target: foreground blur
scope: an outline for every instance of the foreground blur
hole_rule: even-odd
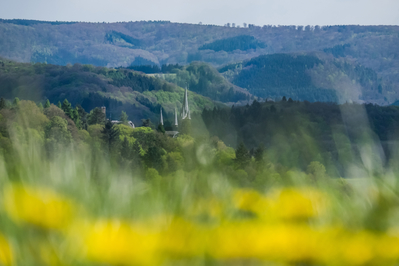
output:
[[[24,116],[14,118],[11,114],[21,112],[24,106],[30,106],[40,114],[40,110],[32,103],[23,103],[15,106],[17,111],[7,110],[10,120],[2,119],[8,138],[0,137],[0,214],[0,265],[242,265],[397,265],[399,260],[398,194],[399,190],[393,156],[389,164],[384,165],[372,138],[365,138],[358,146],[361,159],[357,164],[346,159],[349,179],[333,178],[326,176],[324,166],[317,161],[311,162],[306,173],[295,167],[290,168],[269,163],[260,156],[257,160],[247,156],[248,152],[243,152],[239,161],[240,149],[235,152],[220,141],[198,140],[186,135],[173,139],[145,127],[133,130],[128,135],[133,143],[143,142],[137,150],[140,160],[128,160],[122,156],[123,152],[97,138],[76,141],[62,142],[56,138],[60,136],[60,128],[67,130],[66,122],[46,137],[43,124],[49,129],[53,122],[44,117],[41,126],[34,124],[37,114],[29,119]],[[159,153],[151,147],[161,144],[170,151]],[[129,147],[128,139],[123,137],[123,142]],[[104,125],[95,125],[100,131]]]
[[[304,263],[318,265],[395,265],[399,258],[399,231],[394,227],[378,230],[367,228],[367,219],[378,219],[390,220],[385,216],[364,218],[365,224],[356,224],[366,212],[348,214],[358,198],[345,197],[338,199],[332,190],[317,189],[304,186],[269,190],[266,194],[249,189],[227,189],[221,194],[217,193],[210,197],[194,199],[189,198],[174,210],[157,208],[143,212],[137,216],[129,214],[114,216],[94,213],[76,198],[68,197],[49,187],[10,182],[2,190],[2,234],[0,238],[0,261],[2,265],[101,265],[162,265],[173,264],[177,262],[191,264],[195,261],[222,263],[250,262],[255,263],[273,262],[278,263]],[[140,193],[144,200],[130,203],[133,210],[140,205],[152,207],[161,199],[159,193],[168,193],[169,189],[153,183]],[[369,195],[375,208],[388,208],[387,201],[380,206],[382,197],[386,197],[381,190],[372,190]],[[145,194],[153,194],[147,200]]]

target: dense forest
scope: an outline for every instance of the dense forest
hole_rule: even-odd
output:
[[[246,51],[250,49],[265,48],[267,48],[265,44],[256,40],[253,36],[245,35],[239,35],[241,36],[237,36],[219,40],[217,40],[211,43],[206,44],[198,48],[198,50],[212,50],[216,52],[223,51],[227,52],[231,52],[235,50],[239,50]]]
[[[256,96],[264,98],[280,99],[284,96],[297,100],[332,102],[338,102],[342,103],[347,101],[366,102],[385,104],[397,98],[396,90],[390,82],[383,81],[372,69],[351,62],[343,59],[336,59],[322,53],[310,53],[308,54],[280,54],[264,55],[239,63],[230,64],[218,69],[222,74],[235,85],[245,88],[251,93]]]
[[[255,101],[250,105],[239,107],[209,110],[204,110],[202,117],[210,135],[215,135],[227,145],[235,147],[241,142],[253,152],[259,147],[263,147],[268,155],[269,160],[275,164],[283,167],[305,169],[311,161],[319,161],[325,165],[330,175],[335,176],[347,175],[349,168],[355,164],[362,164],[361,156],[362,152],[361,148],[364,143],[370,142],[375,145],[369,155],[373,154],[379,158],[383,158],[383,165],[392,163],[391,159],[395,157],[398,146],[398,140],[397,133],[399,129],[399,108],[395,106],[385,107],[369,104],[364,105],[356,104],[346,104],[298,102],[285,97],[279,102],[259,102]]]
[[[329,26],[323,27],[277,26],[255,26],[244,28],[172,23],[166,21],[109,23],[81,23],[47,22],[23,20],[1,20],[0,25],[0,56],[22,62],[44,62],[61,65],[80,63],[112,67],[146,65],[178,64],[183,65],[195,61],[205,61],[217,67],[232,63],[246,61],[264,54],[318,52],[329,54],[338,61],[361,66],[375,72],[380,83],[383,96],[370,92],[363,100],[381,104],[390,104],[396,101],[399,82],[395,70],[399,67],[398,54],[398,27],[392,26]],[[315,101],[314,100],[334,99],[333,93],[324,91],[320,92],[309,86],[313,93],[303,94],[296,99]],[[330,76],[334,79],[342,74],[340,68],[330,65],[327,70],[321,69],[326,77]],[[288,95],[292,88],[283,88],[284,95]],[[358,100],[356,92],[348,98]],[[241,87],[248,88],[249,84],[242,84]],[[316,98],[311,98],[311,94],[317,94]],[[260,97],[270,97],[261,93]]]
[[[158,120],[160,107],[164,107],[165,115],[174,113],[175,108],[180,109],[183,99],[184,89],[155,77],[150,77],[128,69],[112,69],[104,67],[95,67],[91,65],[84,65],[78,64],[66,66],[60,66],[40,63],[32,64],[16,63],[10,60],[0,59],[0,96],[10,100],[15,97],[44,103],[47,98],[53,103],[61,102],[66,98],[74,105],[79,104],[87,111],[99,106],[106,106],[108,117],[117,117],[123,109],[129,115],[134,123],[140,123],[141,119],[146,118]],[[197,112],[215,105],[211,100],[195,93],[190,93],[189,97],[191,112]]]

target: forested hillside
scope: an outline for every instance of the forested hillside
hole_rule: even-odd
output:
[[[398,84],[381,79],[375,71],[371,69],[342,58],[335,58],[330,55],[320,52],[316,53],[284,54],[263,55],[243,62],[227,65],[218,70],[234,84],[246,89],[251,93],[256,96],[264,98],[280,99],[285,96],[294,100],[300,100],[332,102],[338,102],[343,103],[348,101],[365,102],[371,102],[381,104],[386,104],[392,101],[398,97]]]
[[[74,106],[79,104],[87,111],[103,105],[107,107],[107,117],[118,118],[123,109],[134,123],[140,124],[142,119],[150,118],[154,121],[158,121],[160,108],[162,105],[166,117],[174,112],[175,108],[180,109],[183,101],[184,89],[155,77],[150,77],[128,69],[111,69],[104,67],[95,67],[91,65],[84,65],[76,64],[72,66],[60,66],[38,63],[34,64],[18,63],[0,58],[0,96],[13,101],[14,97],[44,103],[47,98],[52,103],[63,102],[65,98]],[[214,106],[211,100],[190,91],[189,96],[190,107],[192,112],[197,112]]]
[[[187,87],[192,91],[217,101],[226,102],[245,102],[254,98],[248,91],[236,86],[229,82],[214,68],[209,64],[202,62],[193,62],[186,66],[174,65],[163,65],[159,67],[156,65],[150,65],[130,66],[129,69],[134,69],[134,70],[149,74],[154,74],[154,76],[162,78],[181,87]]]
[[[377,74],[377,78],[391,84],[392,90],[386,95],[388,104],[396,101],[399,81],[397,71],[399,64],[399,26],[330,26],[326,27],[272,26],[260,26],[252,25],[247,28],[171,23],[167,21],[106,23],[81,23],[47,22],[23,20],[0,20],[0,55],[21,62],[43,62],[62,65],[78,63],[114,67],[136,65],[148,65],[177,64],[184,65],[193,61],[205,61],[217,66],[238,62],[266,54],[319,51],[323,51],[338,59],[346,59],[354,64],[369,68]]]
[[[242,141],[248,149],[252,149],[252,156],[257,148],[261,147],[267,151],[268,159],[272,163],[283,167],[305,169],[311,161],[318,161],[325,165],[331,175],[346,175],[353,165],[361,165],[365,151],[361,147],[366,143],[373,143],[367,152],[367,156],[384,160],[380,164],[389,164],[391,158],[395,156],[398,148],[399,138],[397,134],[399,130],[399,106],[382,107],[375,105],[343,104],[298,102],[285,99],[279,102],[261,102],[254,101],[252,105],[245,106],[210,110],[205,110],[202,115],[204,122],[208,129],[211,136],[216,136],[229,146],[237,147]]]

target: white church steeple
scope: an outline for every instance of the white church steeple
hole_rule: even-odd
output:
[[[184,97],[182,108],[181,117],[183,119],[191,119],[190,110],[189,111],[188,100],[188,91],[186,86]]]

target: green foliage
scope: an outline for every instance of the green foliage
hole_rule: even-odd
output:
[[[63,109],[72,120],[80,127],[85,128],[87,124],[87,119],[82,111],[88,112],[96,107],[105,106],[107,110],[107,117],[116,118],[124,111],[132,119],[134,124],[139,124],[142,118],[150,118],[154,120],[159,111],[159,105],[165,106],[165,112],[171,112],[180,105],[183,94],[182,89],[159,78],[143,75],[128,69],[113,69],[88,65],[59,66],[47,64],[26,64],[0,60],[0,97],[12,100],[15,96],[41,103],[43,98],[55,103],[60,102],[59,107]],[[212,101],[192,92],[190,105],[193,112],[198,112],[205,108],[213,107]],[[72,108],[80,105],[79,118],[75,117]]]
[[[107,144],[109,152],[115,148],[117,148],[116,146],[118,142],[119,136],[119,132],[118,128],[111,123],[111,121],[107,120],[102,131],[101,132],[102,136],[102,140]]]
[[[42,103],[40,103],[37,105],[42,112],[44,108],[42,104]]]
[[[273,54],[275,55],[265,55],[254,58],[243,64],[243,68],[232,80],[233,84],[247,89],[255,95],[263,98],[274,97],[280,98],[285,95],[295,99],[313,101],[331,101],[336,102],[337,98],[334,91],[326,89],[321,90],[313,85],[311,77],[307,71],[323,61],[314,56],[303,55]]]
[[[65,113],[67,116],[73,120],[74,118],[74,113],[72,107],[73,106],[69,103],[67,99],[65,99],[62,104],[61,108]]]
[[[242,101],[248,99],[250,95],[246,92],[230,83],[214,68],[210,65],[202,62],[194,62],[180,70],[176,70],[176,76],[170,77],[166,77],[166,80],[173,82],[183,88],[188,86],[190,90],[205,96],[209,97],[214,100],[225,102],[233,102]]]
[[[253,154],[258,165],[269,163],[277,165],[283,165],[289,168],[297,168],[305,171],[311,162],[317,161],[324,165],[329,176],[345,175],[351,163],[358,160],[362,161],[356,148],[350,143],[364,141],[365,136],[369,139],[377,138],[384,143],[399,139],[393,135],[389,136],[385,133],[399,130],[399,107],[382,107],[370,104],[365,105],[353,104],[346,104],[340,105],[329,103],[289,102],[269,103],[271,102],[260,103],[254,101],[252,105],[239,107],[208,110],[204,110],[202,117],[211,136],[217,136],[228,146],[236,147],[242,141],[250,150],[255,149]],[[228,165],[229,157],[223,150],[218,152],[217,158],[223,158],[224,162]],[[391,154],[389,145],[383,144],[383,149],[388,161]],[[241,145],[239,150],[244,150]]]
[[[68,130],[67,126],[68,124],[66,120],[58,116],[53,116],[50,120],[45,129],[45,137],[51,141],[55,141],[56,143],[67,144],[72,140],[72,138],[71,134]]]
[[[142,127],[146,127],[151,128],[153,127],[153,125],[150,119],[143,119],[142,122]]]
[[[164,170],[165,164],[164,160],[163,160],[162,156],[165,155],[165,152],[161,147],[157,146],[153,146],[149,147],[144,158],[145,163],[148,168],[153,168],[157,170],[158,172],[162,172]]]
[[[131,149],[130,144],[126,136],[125,136],[121,144],[121,150],[120,148],[121,157],[128,160],[129,159],[131,158]]]
[[[163,73],[173,73],[177,71],[178,70],[182,70],[184,67],[177,64],[163,64],[160,68],[158,65],[154,64],[147,64],[143,63],[137,64],[136,59],[128,69],[130,69],[148,74]]]
[[[324,52],[333,54],[335,58],[336,57],[343,57],[345,56],[345,52],[346,48],[350,48],[352,46],[349,44],[346,44],[342,45],[337,45],[331,48],[327,48],[323,49]]]
[[[242,168],[248,165],[249,162],[251,158],[249,152],[245,146],[243,142],[241,142],[238,146],[235,152],[235,163],[238,168]]]
[[[214,41],[214,42],[207,44],[204,45],[198,48],[200,50],[212,50],[217,52],[219,51],[223,51],[230,52],[236,50],[240,50],[245,51],[250,49],[265,48],[266,48],[266,44],[255,39],[255,37],[247,35],[241,35],[237,36],[224,39]]]
[[[6,108],[7,104],[6,106],[6,101],[2,96],[0,99],[0,110],[4,108]]]
[[[312,161],[308,166],[306,171],[312,181],[317,182],[317,180],[322,180],[326,178],[326,170],[324,166],[324,165],[317,161]]]
[[[264,162],[264,149],[262,144],[255,150],[254,155],[255,161],[260,164]]]
[[[165,133],[165,130],[163,125],[161,124],[159,124],[157,128],[157,131],[163,134]]]
[[[119,121],[123,124],[126,125],[128,125],[128,117],[126,113],[127,112],[122,111],[120,117]]]
[[[17,97],[15,97],[12,103],[13,107],[17,107],[19,105],[20,99]]]
[[[45,104],[44,107],[45,108],[49,108],[50,106],[50,101],[47,99]]]
[[[105,37],[106,41],[110,42],[114,44],[118,44],[124,46],[130,47],[131,46],[136,48],[142,45],[141,41],[128,35],[122,33],[120,32],[112,31],[109,33],[107,33]]]
[[[87,121],[88,125],[101,124],[105,124],[106,120],[106,119],[105,115],[100,108],[97,107],[90,111]]]

